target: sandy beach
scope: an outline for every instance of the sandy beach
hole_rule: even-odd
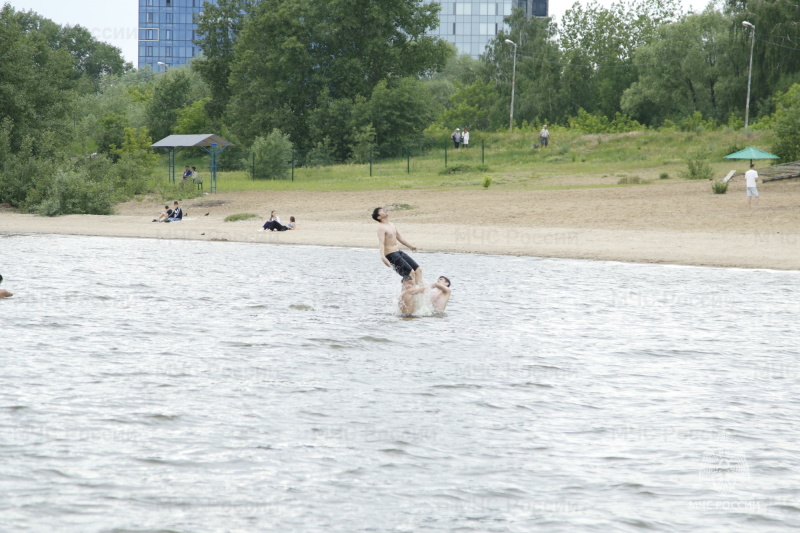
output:
[[[377,248],[376,223],[369,218],[373,207],[386,206],[404,238],[422,251],[516,255],[690,265],[793,270],[800,269],[800,179],[760,184],[761,201],[758,209],[748,209],[742,180],[733,181],[726,195],[713,195],[708,181],[663,180],[642,186],[548,190],[503,189],[405,190],[357,192],[219,192],[184,202],[185,221],[167,224],[152,222],[165,203],[156,198],[134,200],[118,206],[115,216],[76,215],[51,218],[19,213],[12,209],[0,209],[0,234],[59,234],[146,238],[203,240]],[[276,210],[285,224],[291,214],[298,218],[298,231],[258,232],[272,208]],[[225,223],[224,217],[237,213],[256,213],[260,219]]]

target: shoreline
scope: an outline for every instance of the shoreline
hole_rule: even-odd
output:
[[[412,190],[355,192],[255,191],[239,193],[218,193],[183,202],[186,220],[168,224],[151,222],[165,202],[155,198],[121,203],[115,215],[71,215],[49,218],[0,209],[0,234],[48,234],[310,245],[364,248],[377,250],[376,224],[369,216],[374,207],[385,205],[404,238],[422,252],[465,253],[757,269],[800,270],[800,183],[762,185],[762,206],[751,211],[745,205],[742,182],[726,195],[712,195],[707,181],[598,189],[528,190]],[[296,214],[299,228],[292,232],[258,232],[270,210],[275,208],[283,219]],[[227,215],[248,212],[266,217],[235,222],[223,222]]]

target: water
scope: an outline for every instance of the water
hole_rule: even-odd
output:
[[[453,295],[445,316],[404,319],[395,314],[400,278],[381,263],[375,250],[200,242],[22,235],[0,237],[0,269],[14,297],[0,302],[4,349],[0,356],[0,532],[267,531],[287,532],[774,531],[800,527],[800,406],[798,400],[798,272],[756,271],[450,254],[414,253],[429,280],[443,274],[452,280]]]

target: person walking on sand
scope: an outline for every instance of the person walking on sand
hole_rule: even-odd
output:
[[[548,129],[548,126],[545,124],[540,132],[540,146],[545,147],[549,146],[548,145],[550,133]]]
[[[750,169],[745,174],[746,193],[748,201],[748,207],[752,210],[752,199],[755,198],[755,205],[757,208],[759,201],[759,195],[757,187],[757,182],[759,178],[758,173],[754,168],[756,166],[751,162]]]
[[[393,267],[396,272],[402,277],[412,277],[416,285],[422,283],[422,269],[409,255],[402,251],[400,251],[398,242],[403,244],[414,252],[417,252],[416,248],[405,241],[393,223],[388,221],[389,215],[382,207],[377,207],[372,214],[372,218],[380,224],[377,232],[379,243],[379,252],[383,263],[388,267]]]

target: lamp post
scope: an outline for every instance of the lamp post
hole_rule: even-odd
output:
[[[753,53],[754,40],[755,30],[755,26],[747,21],[743,21],[742,26],[749,28],[752,30],[751,46],[749,64],[748,75],[747,96],[745,112],[745,122],[744,127],[747,128],[749,123],[749,104],[750,100],[751,80],[752,75]]]
[[[157,63],[158,66],[163,66],[165,71],[169,68],[170,65],[171,64],[159,61]]]
[[[509,39],[505,39],[504,43],[509,44],[514,46],[514,56],[513,60],[512,81],[511,106],[510,104],[510,133],[513,133],[513,114],[514,110],[515,88],[515,76],[516,66],[517,44]]]

